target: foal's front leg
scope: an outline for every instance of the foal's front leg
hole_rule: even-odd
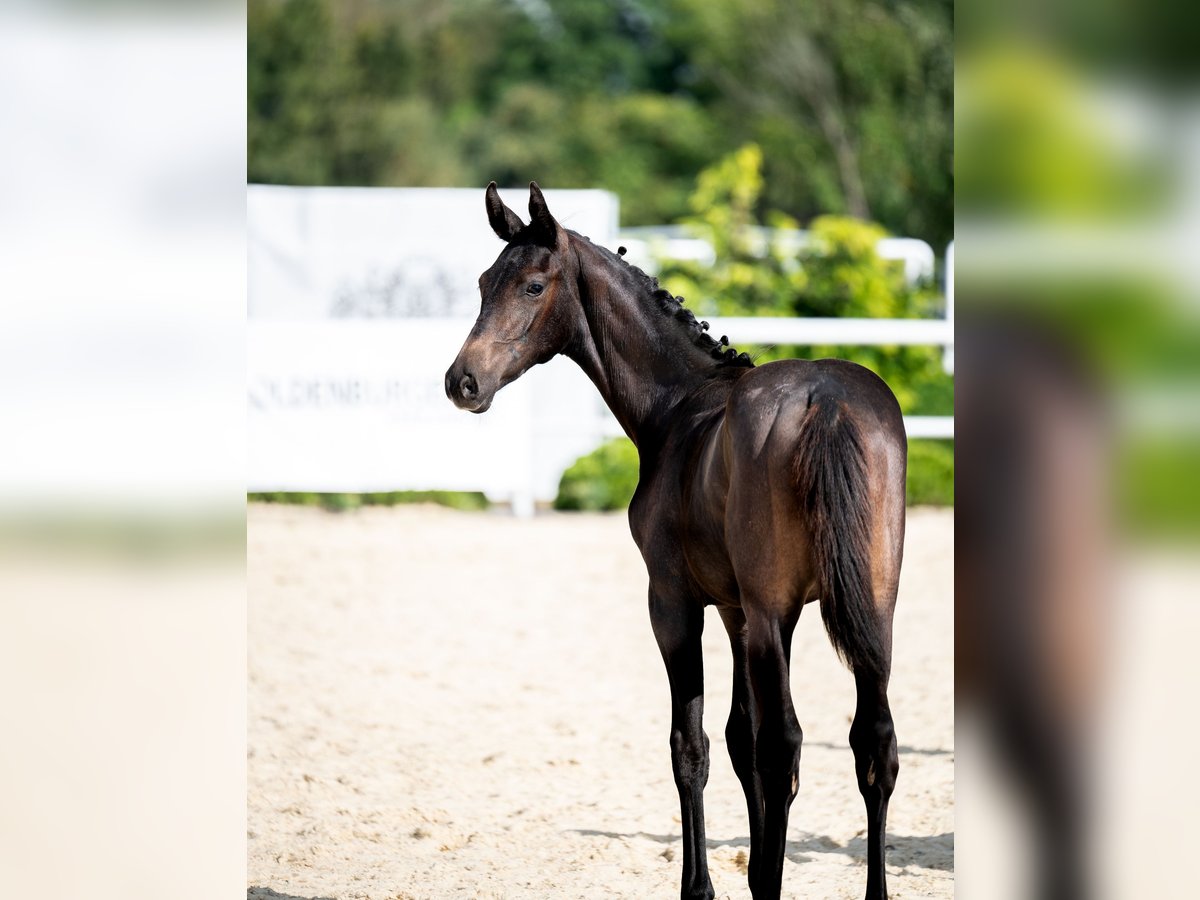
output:
[[[654,632],[667,669],[672,705],[670,743],[674,775],[679,794],[683,835],[683,871],[681,898],[711,900],[714,894],[707,867],[703,802],[703,792],[709,774],[709,740],[702,728],[703,700],[703,669],[701,643],[704,610],[703,603],[658,588],[652,583],[649,596],[650,616]]]

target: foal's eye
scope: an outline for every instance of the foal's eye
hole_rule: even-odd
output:
[[[542,293],[545,287],[542,284],[534,282],[528,285],[526,292],[531,295],[536,296]]]

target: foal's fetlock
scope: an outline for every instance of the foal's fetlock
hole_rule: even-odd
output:
[[[786,797],[788,804],[798,794],[801,747],[802,738],[796,738],[787,742],[782,752],[770,761],[759,758],[758,769],[763,786],[764,798],[769,802],[772,797]]]
[[[878,791],[886,798],[891,794],[897,780],[899,765],[896,738],[891,722],[885,721],[862,727],[856,722],[850,732],[850,742],[855,754],[856,771],[860,790],[864,795]]]

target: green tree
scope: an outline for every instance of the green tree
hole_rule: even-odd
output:
[[[878,221],[893,232],[924,238],[940,248],[951,235],[950,127],[951,117],[950,7],[942,0],[540,0],[249,0],[249,178],[269,183],[478,186],[492,179],[515,185],[534,178],[552,187],[604,187],[619,194],[625,224],[658,224],[688,214],[687,201],[696,173],[747,141],[763,147],[766,181],[762,202],[801,221],[822,213],[846,213]]]
[[[718,114],[734,140],[758,142],[766,153],[767,203],[803,220],[825,212],[877,220],[894,232],[923,238],[940,248],[953,234],[952,133],[953,74],[951,8],[948,0],[857,0],[674,0],[679,13],[675,26],[694,49],[694,65],[717,99]]]

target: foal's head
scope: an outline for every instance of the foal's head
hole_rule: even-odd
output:
[[[489,408],[497,391],[535,365],[543,363],[565,349],[576,333],[583,314],[575,278],[577,265],[570,251],[567,232],[554,220],[536,183],[530,183],[529,211],[532,221],[527,225],[503,203],[493,181],[486,190],[486,204],[490,226],[507,245],[493,264],[479,279],[482,302],[479,317],[445,378],[446,395],[459,407],[480,414]]]

